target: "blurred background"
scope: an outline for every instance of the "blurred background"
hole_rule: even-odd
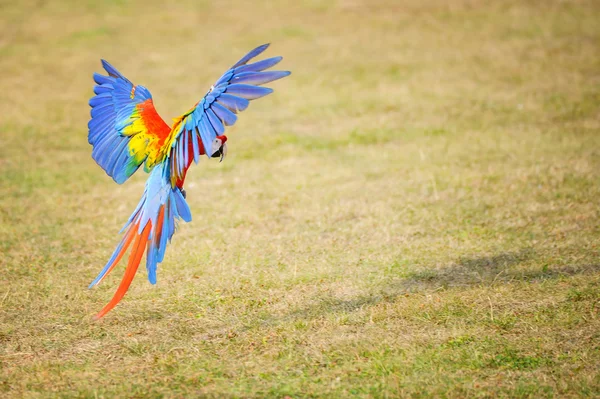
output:
[[[0,392],[7,396],[173,397],[573,397],[598,395],[600,266],[599,260],[600,126],[600,7],[596,1],[477,0],[373,1],[8,1],[0,0]],[[276,93],[253,103],[228,132],[229,155],[223,163],[204,160],[190,170],[185,186],[194,221],[180,226],[159,269],[157,286],[149,285],[142,267],[123,302],[100,323],[90,319],[113,295],[125,267],[121,266],[95,290],[86,290],[121,238],[117,233],[139,201],[147,175],[141,172],[119,187],[94,163],[86,136],[93,72],[101,72],[100,58],[106,59],[132,81],[151,90],[158,113],[168,122],[194,105],[226,69],[253,47],[272,42],[264,57],[283,55],[279,69],[293,71],[291,76],[270,85]]]

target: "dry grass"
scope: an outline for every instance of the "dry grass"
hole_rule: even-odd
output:
[[[1,2],[0,9],[0,391],[3,397],[501,397],[598,397],[600,393],[600,222],[600,8],[595,1],[453,1],[338,1],[332,2],[140,2]],[[123,186],[116,186],[91,159],[86,129],[92,72],[100,69],[98,58],[106,58],[135,82],[150,87],[162,116],[172,118],[198,100],[216,77],[250,47],[273,41],[269,55],[281,54],[293,76],[275,84],[276,94],[254,104],[230,133],[230,157],[222,164],[204,161],[191,171],[186,185],[194,222],[181,225],[160,267],[158,286],[149,285],[142,270],[124,301],[100,323],[89,318],[108,301],[121,278],[118,271],[95,290],[86,289],[119,240],[116,234],[141,196],[145,176],[141,173]]]

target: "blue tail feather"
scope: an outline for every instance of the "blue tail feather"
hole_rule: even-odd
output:
[[[122,232],[128,229],[137,229],[133,234],[140,235],[149,222],[152,226],[148,239],[144,244],[147,248],[146,255],[146,266],[150,283],[156,284],[157,279],[156,272],[158,264],[163,261],[167,244],[171,239],[175,231],[177,218],[187,222],[191,221],[191,213],[188,205],[179,188],[171,186],[168,174],[162,172],[167,166],[160,163],[151,173],[145,188],[144,193],[136,208],[121,231]],[[121,252],[128,249],[123,247],[127,241],[127,235],[120,242],[102,271],[90,285],[90,288],[95,285],[106,275]],[[164,209],[162,228],[158,228],[161,223],[158,219],[161,209]],[[126,235],[132,231],[128,230]]]

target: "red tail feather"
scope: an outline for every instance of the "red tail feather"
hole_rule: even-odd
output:
[[[110,302],[94,317],[95,320],[99,319],[111,310],[121,301],[128,289],[135,275],[138,268],[146,246],[148,242],[148,239],[151,229],[152,224],[149,220],[141,234],[137,234],[138,226],[137,224],[132,225],[128,233],[127,242],[126,244],[111,268],[118,263],[124,252],[129,245],[129,243],[134,235],[136,239],[129,257],[128,263],[122,280],[118,288]]]

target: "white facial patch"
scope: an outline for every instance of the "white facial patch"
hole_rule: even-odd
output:
[[[212,143],[210,155],[212,156],[214,154],[221,148],[222,143],[220,139],[216,138],[215,138]]]

